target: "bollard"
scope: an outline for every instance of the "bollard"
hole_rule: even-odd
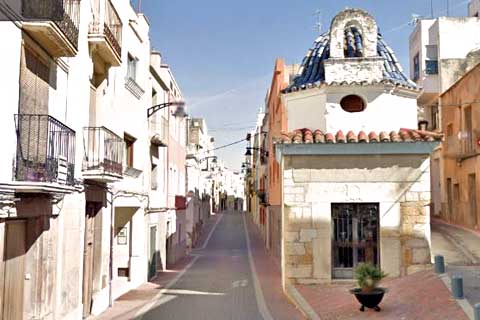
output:
[[[454,275],[451,280],[452,294],[455,299],[462,299],[464,298],[463,287],[463,277],[460,275]]]
[[[475,304],[474,309],[474,314],[475,312],[474,319],[476,320],[480,320],[480,303],[476,303],[478,304]]]
[[[445,268],[444,257],[441,255],[436,255],[435,258],[435,272],[438,274],[445,273]]]

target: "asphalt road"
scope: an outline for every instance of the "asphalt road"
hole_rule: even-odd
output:
[[[237,212],[225,213],[212,235],[206,248],[195,250],[192,254],[198,257],[190,269],[169,289],[165,293],[143,317],[144,320],[162,319],[169,320],[177,319],[182,320],[194,319],[199,320],[223,320],[227,319],[236,320],[250,320],[263,319],[258,309],[251,271],[249,263],[246,236],[244,230],[244,222],[241,214]]]

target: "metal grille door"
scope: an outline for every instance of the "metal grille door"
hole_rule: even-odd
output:
[[[333,278],[346,279],[353,278],[353,270],[360,262],[367,262],[375,265],[379,265],[379,252],[378,248],[379,230],[379,205],[370,203],[350,204],[332,204],[332,248],[333,270]]]

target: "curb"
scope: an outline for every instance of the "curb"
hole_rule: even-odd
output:
[[[287,297],[295,304],[298,309],[302,312],[306,319],[313,320],[321,320],[319,316],[310,305],[292,284],[287,284],[285,287],[284,292]]]
[[[466,299],[454,299],[457,303],[462,309],[466,315],[470,320],[474,320],[474,309]],[[452,290],[451,285],[451,280],[447,273],[437,275],[442,281],[450,292],[451,294]]]

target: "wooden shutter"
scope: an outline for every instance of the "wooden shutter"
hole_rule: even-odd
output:
[[[26,47],[24,47],[21,62],[20,87],[20,103],[19,110],[21,114],[48,114],[49,82],[49,68],[47,62],[43,61],[38,55]]]
[[[24,47],[21,60],[20,86],[19,109],[20,116],[18,122],[20,154],[26,165],[30,166],[34,163],[44,163],[47,155],[48,125],[48,121],[47,117],[33,117],[24,115],[48,115],[49,86],[49,69],[47,63],[41,60],[38,55],[26,47]]]

